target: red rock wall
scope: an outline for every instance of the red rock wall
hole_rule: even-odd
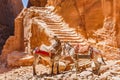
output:
[[[20,12],[23,8],[23,5],[21,0],[0,0],[0,53],[1,55],[1,51],[3,47],[3,46],[5,43],[5,42],[10,35],[13,35],[14,31],[14,20],[16,17]]]
[[[117,36],[117,41],[119,49],[120,47],[120,1],[116,1],[117,5],[116,6],[117,11],[116,9],[116,14],[115,19],[116,17],[116,21],[117,25],[116,23],[117,28],[116,26]]]
[[[14,35],[15,36],[11,36],[7,39],[2,51],[2,60],[5,61],[7,57],[7,54],[11,53],[13,51],[24,51],[24,33],[23,20],[23,16],[22,15],[24,14],[19,14],[19,15],[15,20],[15,26],[14,30],[15,28]],[[24,9],[23,10],[24,12]]]
[[[89,43],[94,46],[101,50],[104,54],[104,56],[108,59],[119,59],[120,56],[119,55],[120,53],[118,47],[120,48],[120,23],[120,5],[120,1],[116,0],[58,0],[58,3],[59,5],[54,5],[55,0],[53,1],[51,0],[50,4],[48,5],[52,5],[56,7],[55,12],[63,16],[64,19],[71,27],[76,28],[76,29],[79,33],[85,35],[88,40]],[[59,4],[59,1],[64,1],[61,3]]]
[[[47,4],[47,0],[29,0],[28,5],[27,7],[34,6],[39,7],[43,7]]]
[[[120,33],[119,28],[120,30],[119,24],[120,26],[119,22],[120,18],[119,20],[120,13],[119,15],[120,6],[119,8],[120,2],[116,0],[48,0],[48,5],[52,5],[56,7],[55,12],[56,12],[61,15],[62,15],[65,20],[71,27],[76,28],[76,30],[85,36],[85,33],[88,38],[92,38],[96,41],[98,42],[100,41],[95,39],[98,38],[94,35],[96,35],[96,31],[98,31],[98,30],[103,28],[103,27],[106,22],[104,22],[105,19],[109,17],[111,17],[113,22],[115,23],[114,29],[109,30],[108,29],[108,34],[106,31],[105,34],[101,34],[104,33],[103,29],[100,34],[103,35],[100,37],[106,36],[104,35],[108,36],[107,39],[111,40],[112,37],[112,44],[111,41],[108,41],[111,46],[115,46],[120,47]],[[110,32],[112,31],[114,34],[109,33]],[[110,36],[110,35],[114,35],[111,37]],[[114,36],[116,37],[113,37]]]
[[[63,17],[67,23],[69,23],[70,26],[77,29],[77,27],[79,32],[83,31],[81,32],[84,32],[80,34],[82,34],[86,32],[87,32],[87,35],[90,36],[93,34],[93,31],[99,29],[97,28],[101,28],[103,23],[104,17],[102,11],[103,13],[102,8],[102,4],[100,0],[85,0],[87,1],[81,0],[48,0],[52,2],[48,2],[49,5],[52,5],[56,7],[55,13],[56,12],[63,16]],[[55,5],[56,4],[58,5]]]
[[[116,46],[120,47],[120,43],[119,38],[120,40],[119,24],[119,11],[120,7],[119,6],[120,2],[115,0],[85,0],[87,1],[83,0],[47,0],[47,6],[52,5],[53,7],[54,5],[56,9],[55,10],[58,14],[62,15],[65,20],[71,27],[76,28],[77,31],[82,34],[88,38],[93,37],[91,38],[96,38],[96,33],[94,33],[98,30],[103,28],[105,22],[104,21],[105,18],[110,17],[115,21],[115,32],[114,30],[115,35],[113,36],[116,36],[112,42],[112,44],[109,45],[115,46],[118,45]],[[40,2],[39,0],[37,1],[32,0],[29,2],[35,2],[40,3]],[[116,42],[117,40],[117,43],[116,44],[113,42]],[[108,35],[108,39],[109,37],[111,35]],[[45,4],[46,1],[43,2]],[[33,4],[36,5],[37,7],[37,4]],[[98,40],[100,39],[95,40],[98,41]],[[105,35],[107,35],[106,33]],[[111,41],[109,42],[111,43]],[[115,45],[113,45],[114,43]],[[41,2],[42,3],[42,0]],[[39,5],[40,7],[40,4]],[[104,31],[103,32],[104,34]]]

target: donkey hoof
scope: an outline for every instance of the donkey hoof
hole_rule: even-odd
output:
[[[33,76],[37,75],[35,74],[37,73],[33,73]]]
[[[107,65],[105,62],[104,65]]]
[[[57,72],[57,74],[60,74],[60,72]]]
[[[55,75],[53,74],[50,75],[51,77]]]

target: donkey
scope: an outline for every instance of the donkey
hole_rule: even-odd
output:
[[[59,47],[56,51],[53,46],[47,46],[43,44],[39,47],[36,47],[33,51],[34,58],[33,69],[33,75],[36,75],[36,68],[35,68],[40,59],[50,59],[48,60],[52,62],[52,63],[51,67],[52,65],[51,75],[53,75],[54,62],[56,61],[57,65],[57,74],[59,74],[59,59],[61,55],[62,54],[57,54],[62,52],[60,52],[61,50],[61,46],[57,46]],[[56,43],[56,42],[55,41],[55,43]]]
[[[70,44],[69,42],[65,42],[63,46],[63,54],[66,56],[71,56],[72,60],[73,58],[75,68],[77,73],[78,70],[78,61],[75,60],[78,60],[78,56],[77,55],[75,52],[75,47]]]
[[[92,60],[91,66],[94,73],[99,75],[100,73],[99,72],[101,65],[102,64],[106,65],[105,60],[104,62],[103,56],[100,50],[97,49],[90,46],[89,47],[89,53],[88,53],[90,56],[91,61]]]
[[[88,50],[86,51],[88,51],[88,55],[90,59],[91,60],[92,60],[91,66],[94,73],[99,74],[99,71],[101,64],[106,64],[103,58],[103,56],[101,52],[99,52],[101,51],[97,49],[90,46],[88,46]],[[64,47],[63,49],[64,53],[68,53],[66,54],[71,56],[75,63],[75,66],[77,67],[75,67],[78,72],[78,62],[75,60],[78,60],[78,55],[80,55],[76,53],[76,46],[74,47],[68,43],[66,43],[65,42]],[[94,62],[94,67],[93,65]]]

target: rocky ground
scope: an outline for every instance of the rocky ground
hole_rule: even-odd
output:
[[[113,61],[107,61],[107,65],[102,65],[100,72],[101,70],[101,74],[99,76],[91,72],[91,68],[88,68],[81,72],[78,72],[76,75],[76,71],[75,73],[74,69],[70,71],[61,72],[61,74],[55,75],[51,77],[49,74],[48,76],[49,72],[49,68],[40,64],[41,65],[37,65],[37,76],[33,76],[32,73],[33,73],[32,70],[32,66],[22,67],[10,70],[7,72],[1,73],[0,76],[0,80],[120,80],[120,61],[115,61],[111,60]]]

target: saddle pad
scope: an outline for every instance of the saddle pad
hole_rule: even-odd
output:
[[[48,52],[41,50],[36,50],[35,52],[36,54],[40,54],[46,56],[50,56]]]

